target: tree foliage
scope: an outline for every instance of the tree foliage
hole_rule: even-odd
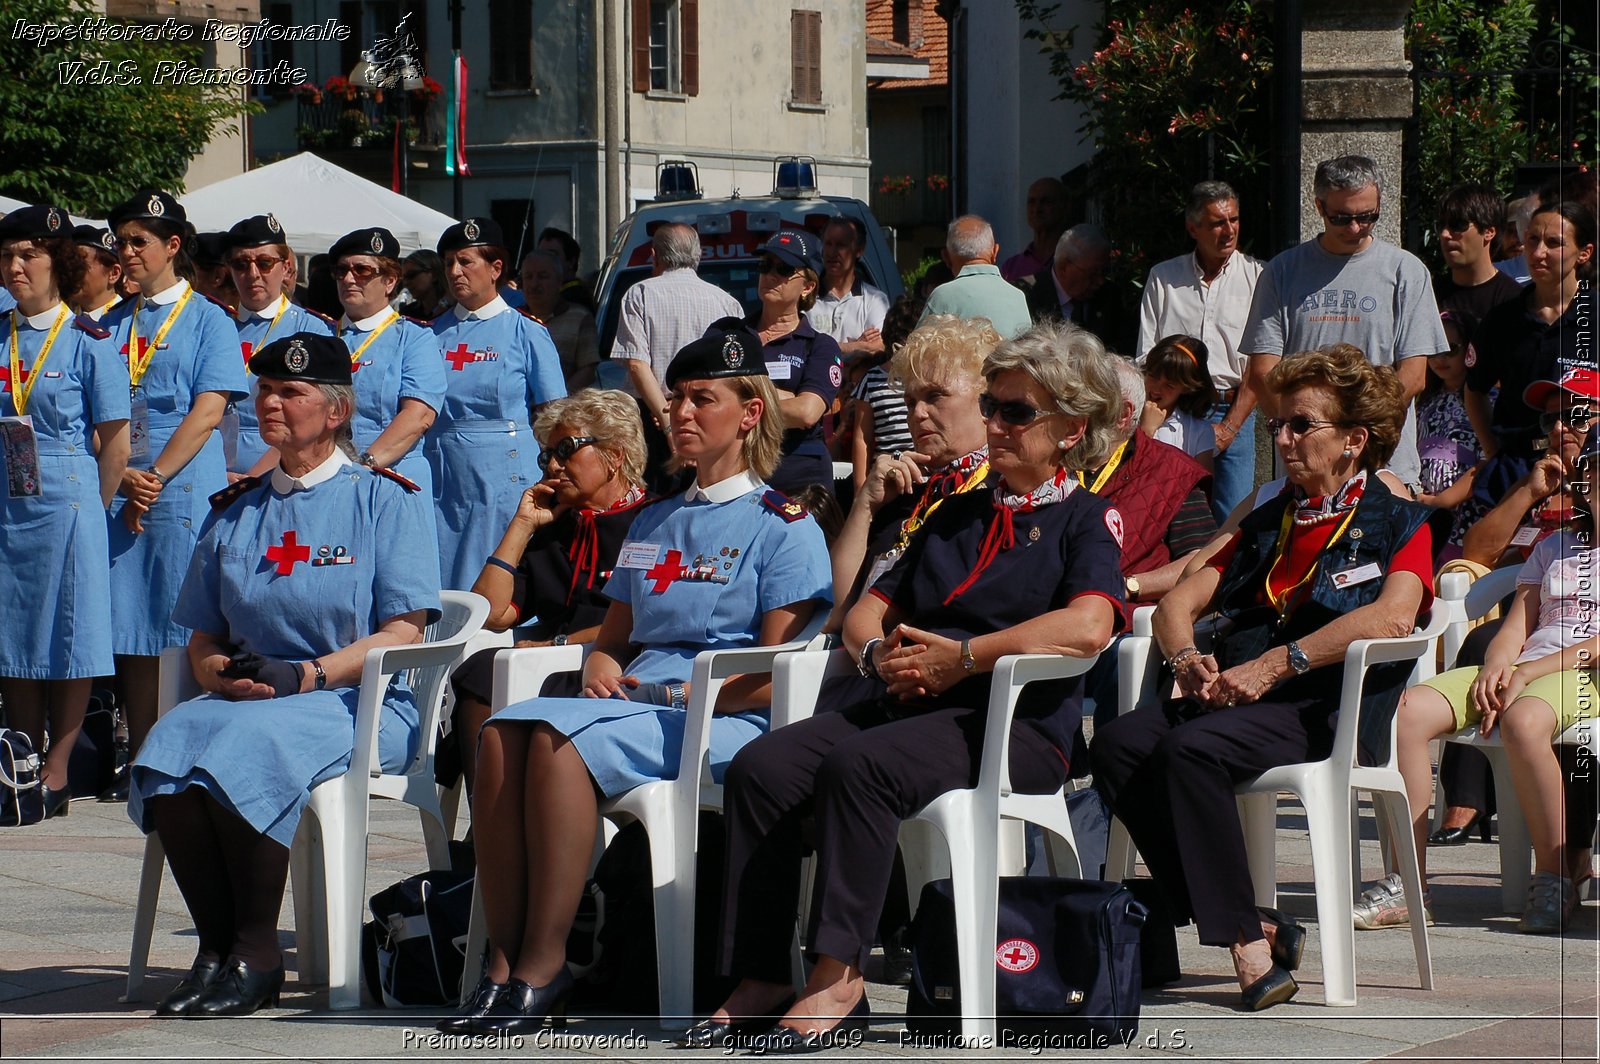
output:
[[[0,193],[29,202],[55,202],[77,213],[100,217],[139,186],[148,185],[180,191],[187,166],[226,122],[253,110],[239,89],[155,84],[157,62],[168,60],[200,65],[203,51],[198,39],[186,42],[79,40],[43,44],[15,32],[18,23],[54,25],[80,24],[101,14],[90,0],[7,0],[0,38],[0,170]],[[103,70],[105,79],[92,76],[76,85],[59,64],[83,61],[82,71]],[[140,78],[136,84],[92,83],[112,79],[121,71]]]

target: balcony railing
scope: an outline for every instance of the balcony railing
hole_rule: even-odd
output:
[[[421,95],[401,91],[386,93],[381,101],[363,93],[350,100],[330,93],[322,93],[320,100],[302,96],[297,99],[296,136],[302,150],[323,151],[373,148],[392,149],[396,122],[403,122],[408,145],[429,147],[442,141],[442,123],[432,102]]]

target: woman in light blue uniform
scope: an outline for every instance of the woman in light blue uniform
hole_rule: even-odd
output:
[[[273,341],[252,357],[262,435],[281,460],[268,476],[245,479],[216,494],[175,610],[176,621],[192,629],[188,657],[203,695],[172,708],[155,726],[132,768],[129,814],[142,829],[157,831],[196,927],[200,946],[190,974],[157,1008],[158,1015],[245,1015],[276,1001],[285,976],[276,931],[293,837],[312,786],[339,774],[349,765],[363,661],[369,649],[415,643],[438,613],[439,587],[431,567],[416,565],[407,545],[419,541],[430,519],[426,500],[385,471],[368,470],[350,461],[349,423],[354,404],[347,348],[333,337],[302,333]],[[385,769],[399,769],[416,749],[418,714],[410,691],[398,679],[387,694],[379,725],[379,758]]]
[[[216,431],[228,403],[243,396],[246,389],[236,331],[225,307],[195,292],[184,277],[192,268],[187,249],[195,236],[179,203],[165,192],[145,190],[113,209],[108,222],[117,236],[124,273],[140,291],[114,308],[101,323],[129,367],[132,389],[129,462],[109,519],[113,646],[133,752],[155,720],[159,653],[187,642],[188,632],[172,620],[172,610],[206,511],[206,497],[227,485],[222,439]]]
[[[524,311],[510,309],[496,289],[510,261],[498,224],[488,218],[470,218],[447,229],[437,245],[456,304],[431,323],[446,368],[447,392],[437,421],[428,434],[426,449],[432,471],[443,584],[450,588],[470,588],[516,510],[523,491],[541,479],[536,464],[538,445],[530,429],[530,409],[566,394],[558,353],[545,328]]]
[[[685,494],[648,506],[634,521],[604,592],[613,600],[584,668],[585,698],[538,698],[501,709],[482,730],[473,810],[479,874],[490,945],[488,968],[467,1010],[440,1025],[446,1032],[509,1033],[536,1026],[561,1009],[574,981],[565,965],[565,944],[585,881],[597,827],[597,801],[676,774],[693,660],[701,650],[780,644],[797,636],[813,612],[831,603],[828,556],[821,530],[804,511],[762,482],[778,462],[784,424],[756,336],[731,317],[679,352],[667,370],[673,443],[679,457],[696,462],[697,480]],[[736,750],[766,729],[767,683],[755,676],[726,685],[711,727],[711,769],[717,778]]]
[[[398,240],[385,228],[368,228],[349,233],[334,244],[328,255],[334,260],[333,276],[344,312],[337,331],[351,351],[357,406],[352,428],[362,464],[392,469],[419,486],[425,497],[432,500],[432,476],[421,442],[443,403],[447,385],[444,364],[433,336],[424,324],[401,316],[389,307],[402,279]],[[425,545],[417,545],[418,558],[428,549],[436,556],[436,531],[431,531]]]
[[[272,340],[304,331],[326,335],[333,334],[332,321],[291,301],[297,265],[280,223],[270,214],[245,218],[231,227],[223,238],[224,262],[230,272],[239,301],[235,316],[243,364],[247,364],[253,353]],[[276,457],[261,439],[251,396],[230,404],[221,426],[230,481],[269,471],[276,463]]]
[[[0,417],[31,419],[37,466],[25,447],[6,446],[0,457],[0,600],[11,607],[0,631],[0,690],[11,725],[27,734],[37,750],[44,751],[48,716],[50,745],[41,769],[44,817],[68,813],[68,761],[87,708],[92,678],[112,671],[109,568],[104,510],[121,479],[128,452],[128,378],[104,331],[84,316],[74,319],[61,297],[79,286],[84,270],[66,211],[51,205],[17,209],[0,222],[0,276],[17,307],[0,314]]]

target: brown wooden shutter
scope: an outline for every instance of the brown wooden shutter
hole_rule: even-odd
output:
[[[792,11],[791,30],[792,96],[796,103],[821,104],[820,58],[821,54],[820,11]]]
[[[631,10],[632,60],[632,89],[636,92],[648,92],[651,86],[650,69],[650,0],[632,0]]]
[[[699,87],[699,45],[698,22],[698,0],[680,0],[680,28],[682,47],[681,68],[682,92],[689,96],[697,96]]]

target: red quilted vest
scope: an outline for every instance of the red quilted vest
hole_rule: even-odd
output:
[[[1152,439],[1136,430],[1121,463],[1099,494],[1115,504],[1123,517],[1122,567],[1124,574],[1137,574],[1161,567],[1172,559],[1164,538],[1185,497],[1198,485],[1210,479],[1210,474],[1190,456],[1175,447]]]

